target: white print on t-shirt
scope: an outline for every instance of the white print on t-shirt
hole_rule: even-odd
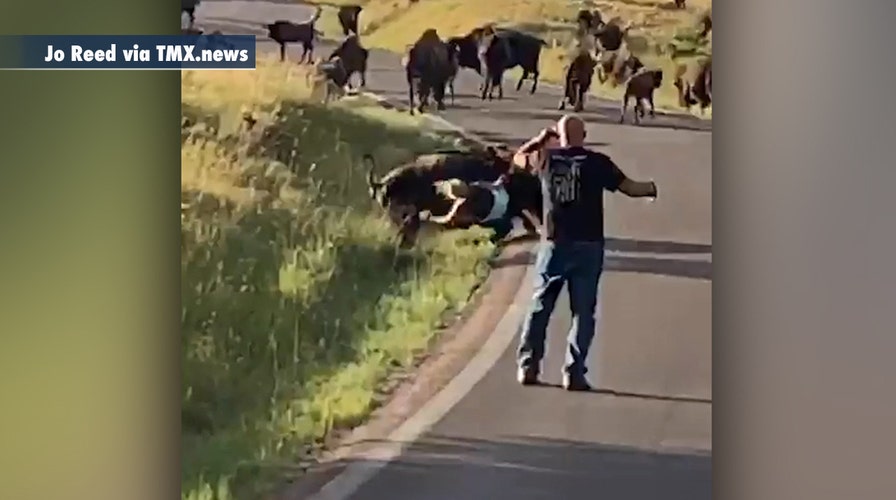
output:
[[[574,202],[578,200],[580,193],[580,166],[587,157],[583,155],[580,156],[564,157],[559,156],[551,158],[550,177],[551,198],[553,202],[562,204]]]

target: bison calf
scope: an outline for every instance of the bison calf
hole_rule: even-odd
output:
[[[571,63],[566,73],[564,89],[564,94],[557,109],[564,110],[567,103],[573,105],[575,111],[579,112],[583,110],[585,96],[590,88],[596,63],[589,53],[580,53]]]
[[[303,52],[299,64],[312,61],[314,50],[314,38],[322,34],[315,29],[315,24],[321,15],[322,9],[318,6],[314,14],[310,20],[302,23],[294,23],[290,21],[282,20],[278,20],[273,23],[264,26],[268,32],[268,37],[279,45],[280,56],[280,60],[284,62],[286,55],[286,45],[289,43],[302,43]]]
[[[661,87],[663,78],[662,70],[657,69],[640,72],[631,77],[627,83],[625,92],[622,101],[622,107],[619,122],[623,124],[629,100],[635,98],[635,104],[633,112],[633,123],[637,125],[644,116],[644,110],[643,101],[647,101],[650,106],[650,116],[655,118],[654,94],[655,90]]]

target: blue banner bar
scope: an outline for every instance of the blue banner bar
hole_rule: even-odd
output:
[[[254,69],[256,65],[256,38],[252,35],[236,35],[205,34],[165,36],[141,35],[116,36],[112,35],[86,35],[80,36],[56,35],[0,36],[0,69],[56,70],[67,69],[96,70],[130,69],[159,70],[203,69]]]

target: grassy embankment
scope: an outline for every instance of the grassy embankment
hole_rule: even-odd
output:
[[[390,372],[412,366],[452,310],[462,307],[485,274],[493,248],[481,230],[438,234],[413,251],[396,253],[391,229],[367,196],[364,171],[359,157],[371,151],[383,167],[435,146],[445,147],[447,138],[423,133],[418,119],[354,99],[325,108],[311,103],[301,67],[261,61],[257,71],[184,71],[182,79],[182,114],[198,125],[185,136],[182,152],[182,371],[182,482],[184,499],[256,498],[286,474],[295,474],[301,459],[334,428],[355,424],[368,415],[378,398],[378,388]],[[252,109],[259,121],[251,132],[238,133],[243,110]],[[218,131],[201,131],[203,123]]]
[[[575,28],[574,18],[580,8],[599,9],[605,20],[618,16],[625,22],[632,21],[633,25],[628,41],[630,49],[650,67],[662,67],[666,79],[656,98],[657,108],[682,113],[671,78],[677,63],[693,64],[698,57],[711,53],[711,43],[697,42],[699,16],[711,6],[711,0],[690,0],[686,10],[673,9],[673,1],[637,0],[575,1],[545,0],[330,0],[310,3],[334,5],[356,3],[364,6],[360,22],[365,45],[399,51],[415,41],[424,27],[435,27],[443,37],[464,34],[488,21],[539,35],[551,44],[543,53],[541,63],[543,79],[554,83],[561,82],[567,64],[566,51]],[[325,33],[332,36],[341,35],[333,8],[324,10],[321,25]],[[595,80],[592,92],[602,97],[617,99],[621,97],[623,88],[611,88],[610,82],[602,86]],[[712,117],[710,108],[705,117]],[[693,113],[700,115],[696,106]]]

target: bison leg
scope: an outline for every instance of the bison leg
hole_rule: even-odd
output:
[[[496,87],[500,88],[500,84],[498,78],[494,74],[490,74],[487,79],[487,100],[493,100]]]
[[[497,86],[498,90],[498,100],[502,100],[504,96],[503,89],[503,74],[500,78]]]
[[[436,86],[433,90],[433,96],[437,106],[437,110],[445,110],[446,108],[444,102],[445,92],[445,88],[446,84],[445,83]]]
[[[574,108],[575,112],[581,112],[584,108],[584,102],[586,90],[586,86],[580,84],[577,89],[576,96],[576,102]]]
[[[524,70],[516,86],[516,91],[519,92],[521,88],[524,81],[529,75],[528,71]]]
[[[536,69],[532,74],[532,78],[533,82],[530,90],[530,94],[534,94],[536,91],[538,83],[539,77],[539,71]]]
[[[281,62],[285,61],[286,51],[286,44],[282,42],[278,42],[279,44],[279,48],[280,60]]]
[[[422,114],[428,106],[429,99],[430,89],[428,84],[422,83],[420,89],[418,96],[419,100],[419,104],[417,110]]]
[[[620,116],[619,121],[620,124],[624,123],[624,118],[627,110],[628,104],[630,98],[630,94],[626,93],[623,98],[622,101],[621,112]]]
[[[649,113],[651,117],[651,118],[655,118],[656,114],[655,115],[655,110],[654,97],[652,91],[648,96],[647,100],[650,106],[650,110]]]
[[[399,247],[405,249],[413,247],[416,241],[420,227],[420,220],[418,214],[414,214],[407,217],[403,223],[399,231]]]
[[[308,42],[303,48],[302,60],[303,58],[309,65],[314,58],[314,42]],[[306,57],[307,55],[307,59],[305,59]]]
[[[415,103],[414,97],[415,91],[415,86],[413,80],[409,78],[408,81],[408,90],[409,106],[409,110],[410,114],[414,115]]]
[[[636,125],[640,124],[641,117],[642,117],[644,112],[642,103],[640,98],[635,98],[635,103],[633,115],[633,119],[632,123]]]

